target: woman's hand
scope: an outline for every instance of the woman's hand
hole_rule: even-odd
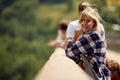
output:
[[[77,41],[75,40],[79,39],[77,38],[83,34],[83,33],[82,29],[77,28],[74,33],[74,35],[72,39],[73,44],[75,42]]]

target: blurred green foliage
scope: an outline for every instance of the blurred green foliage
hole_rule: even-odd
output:
[[[49,48],[45,42],[49,41],[46,39],[50,37],[48,36],[50,35],[46,34],[46,38],[44,38],[45,32],[45,30],[39,26],[45,26],[44,24],[48,23],[50,21],[47,21],[43,22],[43,25],[40,25],[36,18],[36,11],[40,4],[37,0],[30,0],[32,1],[26,0],[9,0],[12,2],[8,3],[10,1],[8,0],[2,0],[0,4],[4,7],[1,9],[0,16],[0,45],[1,43],[0,52],[0,74],[0,80],[32,80],[37,73],[40,68],[42,67],[45,62],[49,57],[53,50],[52,47],[50,50]]]
[[[58,24],[60,20],[65,19],[72,21],[70,20],[78,19],[79,17],[77,10],[78,4],[85,0],[75,0],[77,1],[71,0],[0,0],[0,49],[0,80],[33,80],[37,73],[48,59],[54,50],[54,48],[48,47],[47,44],[48,41],[55,38],[57,34]],[[105,0],[87,0],[94,4],[97,4],[96,8],[97,7],[100,14],[102,18],[106,21],[105,28],[107,31],[111,31],[111,29],[112,23],[120,24],[119,17],[120,19],[120,8],[116,8],[116,11],[112,12],[108,11],[106,7]]]

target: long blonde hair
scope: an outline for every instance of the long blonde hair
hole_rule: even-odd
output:
[[[96,25],[93,26],[93,30],[94,30],[100,33],[102,31],[100,27],[99,26],[100,20],[101,18],[96,10],[90,7],[88,7],[81,13],[80,18],[80,22],[83,18],[87,17],[85,18],[89,17],[93,19],[94,20],[94,24]]]

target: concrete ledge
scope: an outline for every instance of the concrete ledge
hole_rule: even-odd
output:
[[[73,61],[65,56],[65,54],[64,49],[60,48],[56,48],[54,52],[44,66],[35,78],[34,80],[92,80],[77,64]]]
[[[49,59],[37,75],[34,80],[94,80],[92,79],[78,66],[74,61],[70,59],[65,56],[65,52],[64,49],[60,48],[56,48],[54,52],[50,57]],[[107,52],[107,57],[117,61],[120,63],[120,54],[109,50]]]

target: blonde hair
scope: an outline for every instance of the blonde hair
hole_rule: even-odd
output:
[[[96,10],[90,7],[88,7],[81,13],[80,17],[80,21],[84,18],[88,18],[89,17],[93,19],[95,25],[93,26],[93,30],[94,30],[100,33],[102,31],[100,27],[99,26],[100,20],[101,18]]]

